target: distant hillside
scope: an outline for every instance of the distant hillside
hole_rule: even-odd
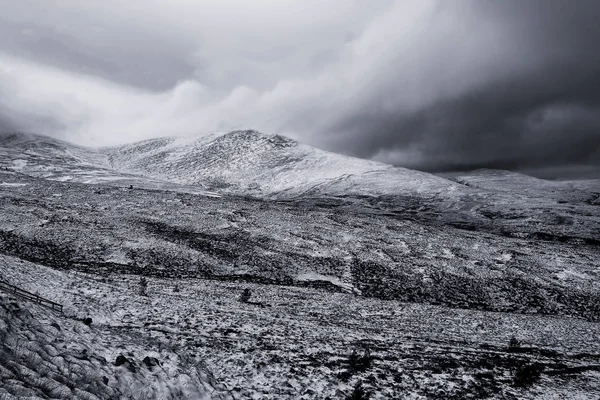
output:
[[[560,201],[580,201],[593,200],[595,194],[600,194],[600,182],[596,180],[570,181],[551,181],[537,178],[519,173],[501,170],[485,169],[480,169],[471,172],[455,176],[452,180],[474,188],[524,195],[530,197],[541,197],[554,199]]]

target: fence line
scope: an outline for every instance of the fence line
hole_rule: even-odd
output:
[[[45,299],[40,296],[24,290],[16,286],[10,284],[0,279],[0,290],[13,295],[13,296],[22,298],[51,309],[58,312],[63,313],[63,307],[61,304]]]

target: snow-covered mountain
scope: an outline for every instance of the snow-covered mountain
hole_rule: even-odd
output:
[[[94,149],[72,145],[55,139],[34,135],[14,134],[0,137],[1,166],[31,175],[55,180],[88,183],[122,182],[142,184],[134,180],[143,178],[151,181],[193,186],[225,193],[266,197],[293,197],[305,194],[313,196],[326,195],[422,195],[431,196],[455,191],[463,186],[440,177],[425,173],[392,166],[372,161],[345,156],[317,149],[278,135],[269,135],[253,131],[235,131],[212,134],[198,138],[160,138],[118,147]]]
[[[15,169],[33,175],[51,178],[63,172],[70,171],[81,171],[85,169],[107,169],[109,165],[106,155],[93,149],[82,147],[48,137],[31,134],[17,133],[0,134],[0,165],[6,168]]]
[[[395,167],[377,162],[345,156],[317,149],[278,135],[268,135],[253,131],[234,131],[227,133],[217,133],[200,138],[188,139],[162,138],[105,150],[111,165],[115,170],[185,184],[202,185],[210,189],[232,193],[265,196],[294,196],[302,194],[369,194],[436,193],[456,189],[458,185],[430,174]]]
[[[500,204],[502,208],[519,201],[523,207],[530,207],[534,198],[536,204],[577,203],[599,204],[600,200],[600,184],[599,180],[577,181],[548,181],[513,172],[483,169],[451,177],[443,177],[367,160],[340,155],[314,148],[284,137],[247,130],[211,134],[194,138],[159,138],[117,147],[97,149],[82,147],[44,136],[20,133],[0,135],[0,166],[32,176],[59,181],[162,189],[208,194],[222,193],[269,198],[321,197],[326,196],[394,196],[441,200],[450,208],[470,209],[473,203]]]

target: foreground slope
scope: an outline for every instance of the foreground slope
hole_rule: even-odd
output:
[[[0,294],[1,378],[0,399],[22,398],[93,399],[111,398],[148,399],[210,398],[217,399],[343,399],[352,394],[358,384],[375,399],[405,398],[418,399],[590,399],[600,395],[600,346],[594,338],[598,325],[581,319],[466,310],[365,298],[345,293],[326,293],[320,289],[194,279],[148,278],[147,296],[139,295],[139,275],[66,273],[0,254],[0,264],[6,266],[2,277],[15,284],[66,304],[64,316]],[[267,304],[266,308],[236,300],[244,288],[251,288],[254,301]],[[82,316],[93,319],[90,327],[82,323]],[[509,347],[512,336],[521,344]]]
[[[126,399],[138,400],[157,399],[173,400],[182,398],[205,399],[229,398],[213,388],[205,371],[197,365],[199,360],[195,360],[172,346],[157,348],[155,344],[115,330],[99,322],[100,308],[91,313],[77,300],[81,295],[81,279],[75,279],[40,266],[24,265],[17,260],[0,257],[0,263],[5,269],[0,273],[0,277],[29,290],[49,296],[65,304],[65,314],[60,314],[27,301],[12,297],[0,291],[0,399],[7,400],[30,399],[67,399],[71,400]]]

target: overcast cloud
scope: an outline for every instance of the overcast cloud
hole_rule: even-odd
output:
[[[101,2],[74,0],[0,0],[0,130],[19,130],[42,133],[86,145],[111,145],[165,135],[200,135],[209,131],[248,128],[286,135],[315,146],[342,153],[430,171],[462,170],[485,167],[525,170],[580,170],[596,175],[600,165],[600,3],[594,0],[521,0],[405,1],[379,0],[295,0],[281,1],[105,0]]]

